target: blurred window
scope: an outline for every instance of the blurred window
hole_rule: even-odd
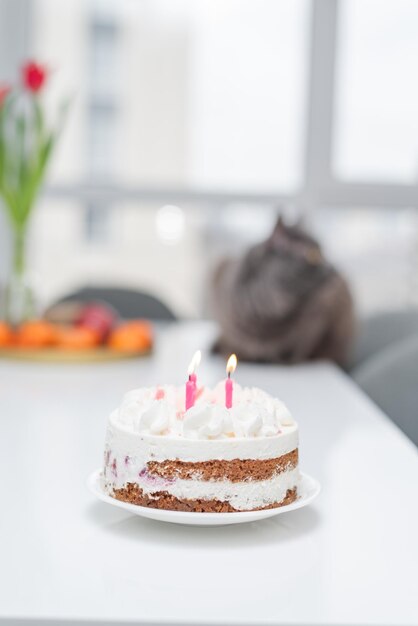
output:
[[[33,37],[36,56],[55,67],[52,82],[59,77],[61,92],[76,91],[77,109],[65,138],[67,159],[78,160],[80,154],[87,149],[84,176],[107,177],[126,184],[248,190],[295,190],[302,182],[304,116],[306,107],[305,94],[308,33],[309,0],[282,2],[274,0],[121,0],[117,2],[75,1],[66,4],[66,17],[59,17],[62,3],[51,0],[33,0],[35,17]],[[83,145],[83,134],[74,128],[86,124],[87,146]],[[53,183],[62,182],[62,170],[54,172]],[[81,138],[78,144],[70,139],[73,130]]]
[[[344,0],[341,4],[338,34],[336,99],[335,172],[338,177],[350,180],[416,183],[418,176],[418,90],[415,83],[415,75],[418,56],[418,2],[414,0],[400,0],[385,2],[378,0]]]

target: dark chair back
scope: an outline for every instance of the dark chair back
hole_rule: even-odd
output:
[[[387,346],[362,364],[352,372],[353,378],[359,385],[392,419],[418,446],[418,389],[417,382],[418,360],[418,334],[415,334]]]
[[[114,308],[122,318],[126,319],[145,318],[160,321],[176,321],[176,316],[164,303],[154,296],[147,293],[126,288],[112,287],[93,287],[87,286],[72,293],[59,300],[59,303],[67,302],[72,300],[84,302],[99,301],[105,302]]]

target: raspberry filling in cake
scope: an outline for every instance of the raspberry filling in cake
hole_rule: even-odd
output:
[[[213,389],[206,387],[198,389],[194,406],[185,411],[184,388],[171,386],[136,389],[126,394],[120,407],[109,415],[106,438],[103,482],[105,491],[114,498],[142,506],[173,510],[201,512],[231,512],[255,510],[277,507],[293,502],[296,498],[299,478],[298,461],[298,428],[287,408],[282,402],[258,388],[242,388],[236,384],[234,388],[234,404],[230,409],[225,408],[223,387],[219,385]]]

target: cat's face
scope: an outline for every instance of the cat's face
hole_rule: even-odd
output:
[[[324,278],[328,275],[331,269],[323,257],[320,247],[316,241],[305,233],[298,227],[287,227],[279,220],[271,236],[264,242],[252,248],[245,257],[241,270],[241,277],[244,281],[259,280],[267,281],[273,288],[285,290],[297,296],[302,295],[314,287]]]

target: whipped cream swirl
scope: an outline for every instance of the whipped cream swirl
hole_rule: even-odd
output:
[[[145,388],[128,392],[124,397],[121,405],[119,409],[117,418],[120,423],[131,428],[135,431],[149,434],[158,435],[169,434],[176,424],[176,409],[172,399],[174,399],[170,389],[165,390],[163,397],[159,397],[155,389],[151,388]]]
[[[287,428],[294,425],[293,419],[285,404],[258,388],[242,388],[235,383],[234,390],[234,405],[232,409],[226,409],[224,405],[224,388],[219,385],[213,389],[205,388],[200,391],[195,406],[185,412],[184,405],[184,388],[169,386],[154,388],[144,388],[131,391],[124,396],[121,406],[112,413],[112,419],[128,430],[144,434],[177,436],[189,439],[254,438],[277,436]]]
[[[230,413],[225,407],[216,404],[198,403],[187,411],[184,416],[183,425],[183,435],[188,438],[195,439],[206,439],[221,438],[227,436],[233,436],[234,432],[233,424]]]

